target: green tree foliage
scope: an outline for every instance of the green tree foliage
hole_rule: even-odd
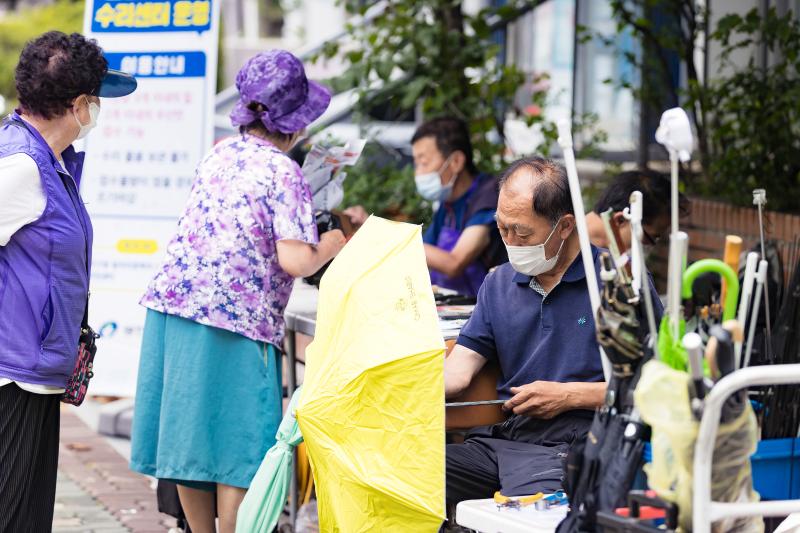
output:
[[[475,14],[464,13],[461,0],[393,0],[383,12],[366,24],[357,20],[348,25],[349,41],[329,43],[321,55],[329,59],[336,56],[343,59],[347,67],[344,75],[332,82],[337,90],[354,89],[359,93],[358,110],[363,117],[373,106],[390,102],[395,109],[421,113],[423,120],[445,115],[459,117],[469,125],[473,142],[475,161],[480,171],[498,173],[505,163],[505,120],[526,77],[516,66],[504,62],[502,48],[497,43],[498,28],[536,7],[542,0],[512,0],[502,7],[486,8]],[[363,203],[374,201],[381,195],[376,189],[389,186],[391,198],[399,198],[400,192],[408,195],[399,206],[395,203],[390,207],[410,216],[424,212],[427,206],[415,195],[411,170],[368,168],[360,165],[348,173],[347,189],[358,183],[366,197],[349,190],[348,200]],[[548,155],[557,137],[556,125],[546,119],[546,113],[521,117],[531,126],[538,125],[544,140],[535,152]],[[343,4],[352,16],[365,16],[368,11],[368,3],[358,0],[344,0]],[[586,115],[575,119],[574,131],[594,126],[597,117]],[[530,103],[544,112],[548,96],[545,89],[535,93]],[[600,133],[593,137],[594,141],[603,141]],[[387,173],[393,177],[390,181],[382,179]],[[365,170],[370,175],[360,176]]]
[[[344,206],[361,205],[370,213],[392,219],[427,224],[432,218],[432,206],[416,193],[412,166],[403,162],[403,157],[377,143],[371,142],[366,145],[360,160],[354,168],[348,169],[345,184]]]
[[[0,92],[12,105],[16,98],[16,92],[14,84],[14,70],[18,61],[20,53],[27,42],[46,31],[53,30],[59,30],[67,33],[80,32],[82,28],[84,9],[84,2],[76,2],[65,0],[61,0],[53,4],[21,9],[0,18]]]
[[[341,50],[348,65],[346,72],[336,83],[341,88],[356,88],[360,94],[360,107],[365,110],[376,101],[389,100],[401,109],[413,109],[419,104],[425,119],[445,114],[462,118],[468,123],[474,136],[476,163],[485,170],[493,170],[499,163],[500,145],[489,141],[485,134],[495,130],[502,139],[504,113],[524,79],[523,74],[512,66],[502,65],[498,56],[500,49],[492,40],[492,32],[486,22],[491,12],[485,10],[473,17],[463,13],[460,0],[396,0],[368,24],[349,24],[348,30],[354,44]],[[362,1],[345,0],[344,4],[351,15],[364,15],[368,10]],[[340,52],[338,44],[333,44],[325,51],[328,58]],[[509,7],[502,12],[510,19],[514,18],[517,10]],[[372,89],[375,84],[381,85],[377,92]],[[531,2],[520,4],[522,9]]]
[[[711,81],[703,98],[707,106],[710,159],[707,171],[708,181],[704,183],[703,192],[710,195],[722,195],[732,201],[745,205],[751,205],[750,195],[741,192],[763,187],[769,191],[770,208],[800,213],[800,67],[800,24],[795,16],[779,16],[772,7],[763,18],[754,9],[743,17],[730,14],[720,20],[711,38],[722,44],[722,67],[730,70],[730,74]],[[747,64],[737,66],[732,60],[733,53],[753,45],[765,45],[771,57],[768,65],[762,68],[756,66],[755,58],[751,56]]]
[[[628,55],[628,60],[638,66],[643,73],[641,86],[633,87],[634,93],[645,106],[680,105],[689,111],[697,134],[697,155],[701,165],[700,175],[688,179],[689,191],[727,200],[738,205],[752,205],[751,189],[758,187],[771,191],[770,208],[786,211],[800,212],[796,199],[800,193],[800,68],[800,26],[794,13],[779,15],[773,6],[762,15],[754,8],[743,16],[731,14],[720,17],[712,28],[711,13],[693,0],[613,0],[611,4],[619,32],[630,31],[640,39],[644,53],[640,56]],[[706,59],[718,63],[720,68],[703,78],[697,52],[702,52],[704,34],[710,49],[719,50],[719,54]],[[686,76],[679,88],[669,61],[669,54],[677,54],[685,68]],[[725,3],[714,3],[712,9],[725,10]],[[765,65],[760,59],[762,49],[768,52]],[[655,14],[665,23],[654,24]]]

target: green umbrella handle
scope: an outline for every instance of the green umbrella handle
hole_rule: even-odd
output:
[[[686,269],[683,275],[682,284],[682,295],[683,299],[690,299],[692,296],[692,286],[697,277],[708,272],[713,272],[719,274],[727,282],[727,290],[725,300],[723,303],[723,321],[736,318],[736,308],[738,300],[739,288],[739,282],[738,277],[731,267],[726,264],[722,261],[717,259],[703,259],[695,262]]]

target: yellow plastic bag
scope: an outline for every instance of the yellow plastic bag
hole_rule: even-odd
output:
[[[652,427],[652,462],[645,467],[649,485],[662,499],[678,504],[681,530],[691,532],[692,514],[692,493],[694,448],[700,423],[691,414],[689,391],[689,374],[671,368],[659,361],[653,360],[645,364],[634,395],[635,404],[643,420]],[[714,501],[727,502],[745,502],[758,501],[758,495],[752,488],[750,457],[755,450],[757,441],[757,423],[749,402],[745,402],[742,412],[729,421],[719,424],[714,449],[711,482],[711,496]],[[713,530],[720,532],[763,532],[763,520],[759,517],[722,520],[713,524]]]
[[[444,346],[425,260],[420,227],[371,217],[332,263],[321,281],[315,340],[307,349],[307,364],[302,395],[296,414],[307,448],[317,488],[320,532],[378,532],[437,531],[445,516],[444,407]]]

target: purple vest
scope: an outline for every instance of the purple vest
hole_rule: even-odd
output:
[[[38,132],[14,113],[0,124],[0,158],[21,152],[28,155],[37,163],[46,200],[46,206],[40,218],[15,232],[6,246],[0,246],[0,377],[33,384],[64,386],[75,364],[80,326],[87,300],[91,259],[92,227],[78,190],[84,153],[76,153],[71,146],[61,154],[68,174],[64,173],[52,151]]]

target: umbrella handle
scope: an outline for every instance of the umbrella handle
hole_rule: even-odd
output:
[[[682,281],[682,295],[683,299],[690,299],[692,296],[692,286],[697,277],[708,272],[713,272],[719,274],[725,281],[727,285],[727,290],[723,304],[723,321],[736,318],[736,306],[738,301],[739,289],[739,284],[738,277],[731,267],[726,264],[722,261],[717,259],[702,259],[689,266],[684,273]]]

